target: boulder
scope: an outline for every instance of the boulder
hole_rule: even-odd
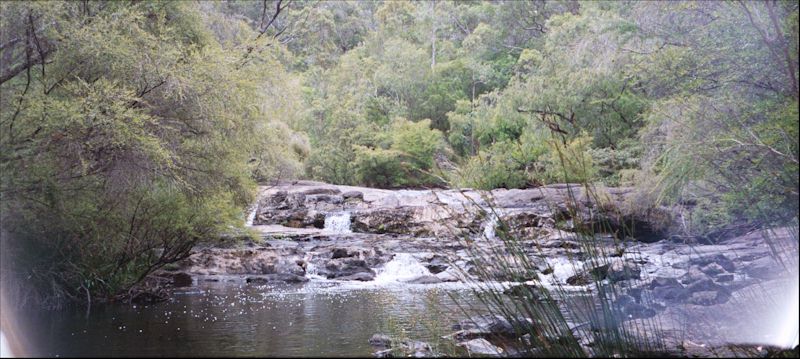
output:
[[[688,297],[689,293],[678,280],[674,278],[656,277],[650,284],[648,288],[652,290],[653,298],[664,301],[677,302],[682,301]]]
[[[726,271],[731,273],[735,271],[736,267],[733,261],[724,255],[722,254],[715,254],[713,255],[708,255],[697,258],[694,258],[689,261],[689,264],[694,265],[701,267],[707,266],[712,263],[715,263],[721,267]]]
[[[680,282],[687,285],[693,283],[709,279],[709,276],[702,271],[698,265],[694,265],[689,268],[687,273],[680,277]]]
[[[487,340],[482,338],[477,338],[464,342],[457,344],[457,345],[466,349],[470,355],[476,354],[481,355],[498,356],[503,353],[503,349],[494,345]]]
[[[621,259],[617,259],[612,263],[608,269],[607,278],[612,282],[617,282],[625,280],[635,279],[639,279],[641,271],[639,267],[631,263],[629,263]]]
[[[713,279],[719,283],[723,283],[723,282],[727,283],[728,282],[732,282],[734,279],[734,275],[729,273],[725,274],[722,274],[718,275]]]
[[[701,271],[707,275],[711,277],[716,277],[719,275],[723,274],[728,273],[720,264],[716,263],[710,263],[700,268]]]
[[[343,248],[335,248],[332,250],[332,254],[331,258],[334,259],[343,258],[352,256],[352,254],[348,253],[347,249]]]
[[[690,294],[688,299],[688,303],[707,306],[725,303],[730,299],[731,295],[730,291],[709,279],[705,279],[693,283],[686,288]]]
[[[323,268],[318,269],[319,274],[331,279],[336,279],[342,277],[347,277],[359,273],[369,273],[374,277],[375,273],[368,265],[366,261],[364,260],[352,257],[345,258],[341,258],[328,260]],[[366,278],[363,276],[358,277],[351,277],[354,278]]]

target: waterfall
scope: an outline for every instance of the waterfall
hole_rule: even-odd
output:
[[[497,239],[496,236],[496,228],[499,222],[498,216],[494,212],[490,212],[488,220],[484,223],[483,237],[489,240],[493,240]]]
[[[375,282],[399,282],[414,279],[424,275],[431,275],[430,271],[425,267],[410,254],[408,253],[396,253],[392,260],[386,263],[383,268],[378,270],[375,278]]]
[[[252,226],[257,213],[258,207],[258,203],[254,203],[249,209],[245,220],[245,226],[249,227]]]
[[[339,213],[333,214],[328,214],[325,219],[324,226],[324,230],[328,232],[337,233],[352,233],[351,227],[351,214],[347,212],[343,212]]]
[[[313,256],[307,255],[304,259],[306,267],[305,268],[306,273],[306,277],[312,280],[323,280],[328,279],[321,275],[320,276],[317,266],[311,261]]]

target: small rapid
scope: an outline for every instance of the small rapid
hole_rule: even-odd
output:
[[[348,212],[342,212],[336,213],[328,214],[325,219],[323,228],[326,232],[335,233],[352,233],[351,226],[351,214]]]
[[[384,267],[377,270],[377,275],[374,280],[377,283],[401,282],[414,279],[424,275],[431,275],[430,271],[409,253],[397,253],[392,259],[384,265]]]
[[[245,226],[248,227],[254,226],[253,225],[257,212],[258,208],[258,204],[256,203],[251,206],[248,210],[245,221]]]

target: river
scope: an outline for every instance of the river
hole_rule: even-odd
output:
[[[298,285],[258,285],[230,282],[203,282],[187,290],[178,290],[170,301],[151,305],[112,304],[94,307],[87,313],[84,307],[68,309],[55,315],[51,312],[30,313],[29,318],[37,329],[32,355],[53,357],[92,356],[316,356],[326,357],[370,356],[374,350],[367,341],[374,333],[383,333],[435,343],[440,336],[450,333],[452,324],[463,316],[450,296],[459,296],[462,305],[469,303],[472,297],[471,291],[465,288],[447,288],[418,285],[394,285],[358,287],[344,283],[313,281]]]

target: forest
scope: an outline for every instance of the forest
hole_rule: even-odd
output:
[[[3,286],[7,295],[50,308],[71,301],[122,300],[151,273],[187,257],[193,247],[225,239],[252,236],[242,225],[246,208],[254,201],[257,185],[299,180],[388,189],[528,189],[558,183],[580,183],[607,188],[632,187],[641,190],[640,209],[691,203],[694,209],[679,236],[711,242],[757,229],[798,224],[798,3],[794,1],[396,1],[232,0],[228,1],[77,1],[0,3],[0,208]]]

